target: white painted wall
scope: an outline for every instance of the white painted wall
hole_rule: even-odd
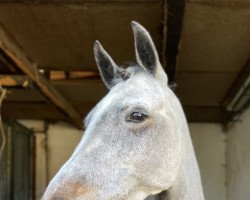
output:
[[[225,155],[226,153],[226,135],[222,131],[220,124],[198,123],[190,123],[189,126],[193,143],[195,150],[202,178],[203,187],[205,198],[207,200],[226,200],[226,167],[225,169],[226,163]]]
[[[82,131],[77,129],[71,125],[67,123],[61,122],[58,123],[50,125],[48,131],[48,149],[49,161],[48,159],[49,165],[49,179],[52,179],[57,172],[64,163],[69,159],[73,152],[73,151],[79,142],[82,137],[83,133]]]
[[[228,180],[228,200],[250,200],[250,109],[248,109],[241,118],[241,122],[239,122],[230,130],[228,134],[227,157],[227,164],[228,168],[227,172]]]

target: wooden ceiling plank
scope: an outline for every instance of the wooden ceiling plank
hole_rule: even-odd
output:
[[[68,115],[77,127],[82,129],[82,120],[79,114],[68,102],[55,88],[38,70],[35,63],[33,63],[27,55],[14,39],[3,29],[3,26],[0,26],[0,47],[16,64],[19,68],[35,82],[40,89],[43,94],[58,108],[62,110],[64,113]]]
[[[46,99],[42,93],[35,89],[31,89],[13,88],[7,88],[8,90],[8,94],[7,92],[6,98],[4,102],[8,103],[11,102],[19,103],[26,102],[30,103],[41,102],[45,103],[46,101]]]
[[[50,80],[57,81],[63,80],[78,79],[95,78],[100,78],[100,76],[98,72],[94,71],[66,71],[68,72],[61,70],[52,70],[48,72],[50,73],[49,74]]]
[[[67,117],[59,111],[55,110],[55,108],[51,105],[47,104],[43,102],[34,102],[36,103],[28,102],[3,102],[2,113],[2,114],[4,118],[13,119],[34,119],[53,120],[67,120]]]
[[[73,72],[69,72],[68,78],[71,79],[87,78],[99,78],[100,76],[98,72],[94,71],[71,71]]]

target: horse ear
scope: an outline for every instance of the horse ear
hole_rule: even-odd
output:
[[[136,58],[138,63],[143,67],[149,72],[153,75],[156,76],[157,71],[157,67],[160,66],[159,63],[158,53],[157,52],[153,42],[147,30],[142,26],[138,23],[134,21],[132,21],[131,24],[133,31],[135,43]]]
[[[101,77],[104,82],[109,89],[114,86],[117,82],[117,79],[116,74],[118,70],[118,67],[112,59],[99,42],[100,41],[96,41],[94,45],[94,52],[95,60],[97,64]]]

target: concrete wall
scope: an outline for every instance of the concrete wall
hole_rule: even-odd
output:
[[[228,168],[227,173],[228,179],[227,177],[228,183],[228,200],[250,200],[250,109],[248,109],[241,118],[241,121],[235,124],[235,126],[230,130],[228,134],[227,157],[227,164]]]

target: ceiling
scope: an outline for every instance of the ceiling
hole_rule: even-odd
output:
[[[174,66],[176,70],[173,77],[177,84],[175,91],[183,104],[188,120],[194,122],[222,122],[226,111],[224,102],[237,80],[241,79],[241,75],[247,64],[250,57],[250,0],[188,0],[170,1],[166,2],[162,0],[110,0],[93,0],[83,1],[77,0],[47,1],[27,0],[23,1],[13,0],[0,0],[0,27],[5,30],[22,49],[37,69],[43,69],[43,74],[56,89],[82,117],[106,94],[107,90],[98,75],[85,77],[81,76],[72,78],[69,74],[75,72],[98,71],[93,56],[93,43],[97,38],[118,64],[122,65],[131,62],[135,62],[134,47],[130,21],[135,20],[142,24],[150,33],[155,43],[165,68]],[[38,119],[57,120],[61,119],[68,120],[68,116],[54,105],[35,84],[31,87],[8,87],[8,93],[2,108],[3,115],[8,118],[21,119]],[[12,74],[24,75],[17,64],[3,53],[4,60],[0,58],[0,72],[6,76]],[[52,72],[57,75],[64,74],[60,79],[51,77]]]

